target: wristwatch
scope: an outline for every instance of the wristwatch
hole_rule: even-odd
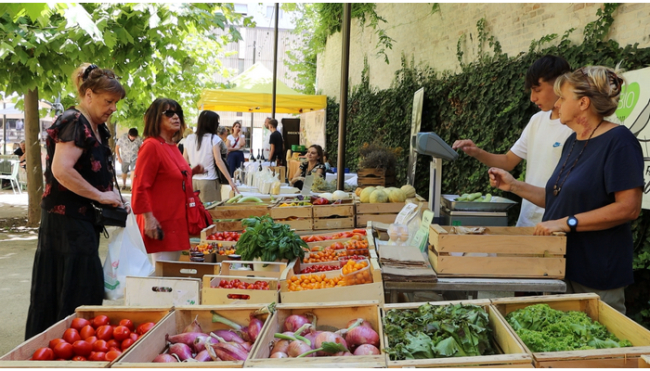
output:
[[[567,224],[569,227],[571,232],[576,232],[577,224],[578,226],[578,221],[576,217],[572,215],[573,216],[569,216],[567,220]]]

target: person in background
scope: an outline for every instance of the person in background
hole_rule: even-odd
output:
[[[217,129],[217,134],[222,140],[222,142],[220,142],[220,150],[223,157],[223,158],[227,158],[228,150],[226,143],[230,134],[228,128],[227,128],[223,126],[219,126]]]
[[[284,147],[282,134],[277,130],[278,122],[276,119],[270,119],[268,125],[271,132],[269,141],[270,147],[269,162],[276,162],[275,166],[284,166]],[[322,160],[322,148],[321,150],[321,162]]]
[[[84,64],[73,72],[72,81],[77,90],[80,104],[67,110],[47,129],[46,148],[45,186],[41,203],[42,212],[37,245],[32,272],[30,302],[25,333],[26,340],[42,332],[55,323],[73,313],[79,305],[102,305],[104,294],[104,281],[102,265],[98,252],[101,232],[105,226],[97,225],[92,203],[124,207],[122,200],[114,189],[114,172],[111,149],[108,144],[111,135],[105,123],[116,110],[116,103],[125,97],[125,91],[112,70],[100,68],[93,64]]]
[[[325,166],[323,163],[323,148],[319,145],[313,145],[308,148],[306,155],[305,155],[308,161],[304,162],[300,165],[299,171],[290,182],[293,186],[302,190],[305,178],[309,174],[325,178]]]
[[[235,169],[239,168],[244,161],[244,155],[242,149],[245,145],[246,140],[244,135],[241,131],[242,126],[240,121],[236,121],[232,127],[232,134],[228,136],[226,144],[229,151],[227,161],[231,177],[233,176]],[[251,152],[251,156],[253,155]]]
[[[233,190],[238,193],[238,191],[230,175],[227,167],[221,155],[221,147],[222,141],[220,137],[216,134],[219,127],[219,115],[213,111],[205,110],[199,115],[196,134],[191,134],[186,138],[185,149],[183,156],[191,166],[200,164],[205,169],[205,173],[201,174],[197,174],[192,177],[193,189],[200,190],[199,196],[202,202],[210,202],[221,201],[221,191],[217,171],[220,170]]]
[[[182,109],[176,101],[166,98],[158,98],[146,110],[144,118],[144,141],[138,157],[138,163],[133,176],[132,201],[133,208],[145,247],[153,263],[159,260],[177,261],[182,250],[190,249],[186,204],[187,196],[185,187],[189,187],[192,193],[192,175],[205,173],[201,163],[191,169],[177,148],[176,143],[186,128]]]
[[[19,144],[18,148],[15,149],[13,153],[14,155],[19,156],[19,162],[20,166],[24,169],[26,168],[26,153],[25,140],[22,140]]]
[[[569,64],[562,57],[546,55],[534,62],[528,70],[525,79],[525,89],[530,89],[530,99],[542,111],[533,115],[517,141],[506,154],[493,154],[485,151],[476,146],[472,140],[468,139],[454,141],[452,149],[461,149],[467,154],[475,158],[487,166],[500,168],[511,172],[522,160],[526,159],[526,169],[525,182],[542,188],[547,182],[559,160],[563,144],[573,131],[560,122],[558,112],[554,105],[558,98],[553,88],[556,78],[563,74],[571,71]],[[544,209],[535,205],[527,200],[523,200],[517,226],[533,226],[540,222],[544,213]]]
[[[115,151],[118,162],[122,165],[122,172],[121,176],[123,181],[123,189],[125,189],[128,175],[135,167],[138,152],[142,144],[142,141],[139,135],[137,128],[131,128],[128,132],[121,136],[116,143]]]
[[[633,282],[633,241],[630,222],[637,218],[641,210],[644,162],[640,143],[627,127],[604,120],[616,111],[624,80],[612,69],[600,66],[589,66],[561,76],[555,82],[555,92],[559,97],[556,107],[559,113],[560,121],[574,131],[563,146],[560,160],[544,188],[515,180],[506,170],[494,168],[489,169],[490,185],[502,190],[512,192],[546,209],[542,221],[535,226],[534,235],[549,235],[555,232],[567,232],[566,251],[566,273],[567,293],[596,293],[606,303],[625,314],[624,288]]]
[[[331,165],[329,164],[328,155],[328,154],[325,150],[323,153],[323,162],[325,166],[326,172],[329,172],[331,169]]]
[[[177,146],[181,154],[185,153],[184,152],[184,147],[185,141],[187,137],[188,136],[193,133],[193,130],[190,128],[186,128],[183,133],[182,137],[181,138],[177,138]]]

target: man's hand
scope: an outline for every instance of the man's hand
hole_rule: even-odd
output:
[[[570,229],[566,221],[568,218],[562,218],[564,219],[552,220],[538,223],[535,227],[534,231],[534,235],[542,235],[546,236],[550,235],[555,232],[570,232]]]
[[[506,171],[502,169],[496,168],[490,168],[488,171],[491,186],[507,192],[512,192],[513,185],[516,181],[512,175]]]
[[[203,174],[206,172],[204,168],[201,164],[199,164],[192,168],[192,175]]]
[[[470,156],[473,157],[477,156],[481,150],[471,139],[466,139],[464,140],[458,140],[453,143],[452,148],[452,149],[457,150],[455,149],[460,149]]]

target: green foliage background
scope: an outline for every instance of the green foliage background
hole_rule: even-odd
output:
[[[347,123],[345,165],[353,171],[357,169],[359,148],[366,142],[378,140],[391,147],[403,147],[405,155],[399,161],[397,170],[398,184],[405,184],[413,95],[420,88],[425,87],[421,131],[436,133],[449,144],[458,139],[471,138],[482,148],[491,153],[506,153],[519,137],[529,118],[539,110],[529,100],[529,93],[523,89],[526,70],[535,60],[546,54],[561,55],[575,68],[587,65],[602,65],[614,67],[620,62],[623,69],[630,70],[645,68],[650,57],[650,48],[639,49],[637,44],[622,46],[613,40],[602,41],[612,22],[616,4],[606,4],[598,13],[599,19],[585,27],[585,36],[582,44],[574,45],[568,39],[571,29],[558,39],[558,35],[549,35],[532,42],[528,53],[514,57],[501,53],[499,43],[480,30],[486,25],[484,19],[478,22],[480,41],[492,48],[491,54],[480,49],[478,61],[466,64],[462,63],[462,36],[459,41],[458,56],[463,72],[456,74],[437,73],[427,67],[417,68],[404,57],[389,89],[379,90],[368,85],[367,69],[363,72],[361,84],[352,88],[348,98],[348,119]],[[646,211],[632,224],[635,242],[635,283],[626,290],[628,314],[638,322],[650,328],[650,232],[650,212]],[[462,152],[456,162],[444,162],[442,192],[452,194],[488,192],[516,199],[515,194],[506,194],[489,187],[487,167]],[[337,148],[339,107],[334,99],[329,98],[327,112],[327,148]],[[427,158],[419,156],[417,169],[418,175],[415,186],[419,195],[428,196],[429,175]],[[516,178],[525,170],[521,163],[512,173]],[[332,150],[330,163],[336,163],[336,152]],[[516,218],[518,210],[509,212],[511,218]]]

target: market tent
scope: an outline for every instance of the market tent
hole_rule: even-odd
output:
[[[234,88],[224,89],[203,89],[198,105],[198,109],[205,110],[239,112],[272,112],[273,82],[273,75],[259,61],[230,81]],[[291,113],[296,114],[318,110],[326,108],[326,95],[304,95],[290,88],[278,79],[276,89],[276,113]]]

